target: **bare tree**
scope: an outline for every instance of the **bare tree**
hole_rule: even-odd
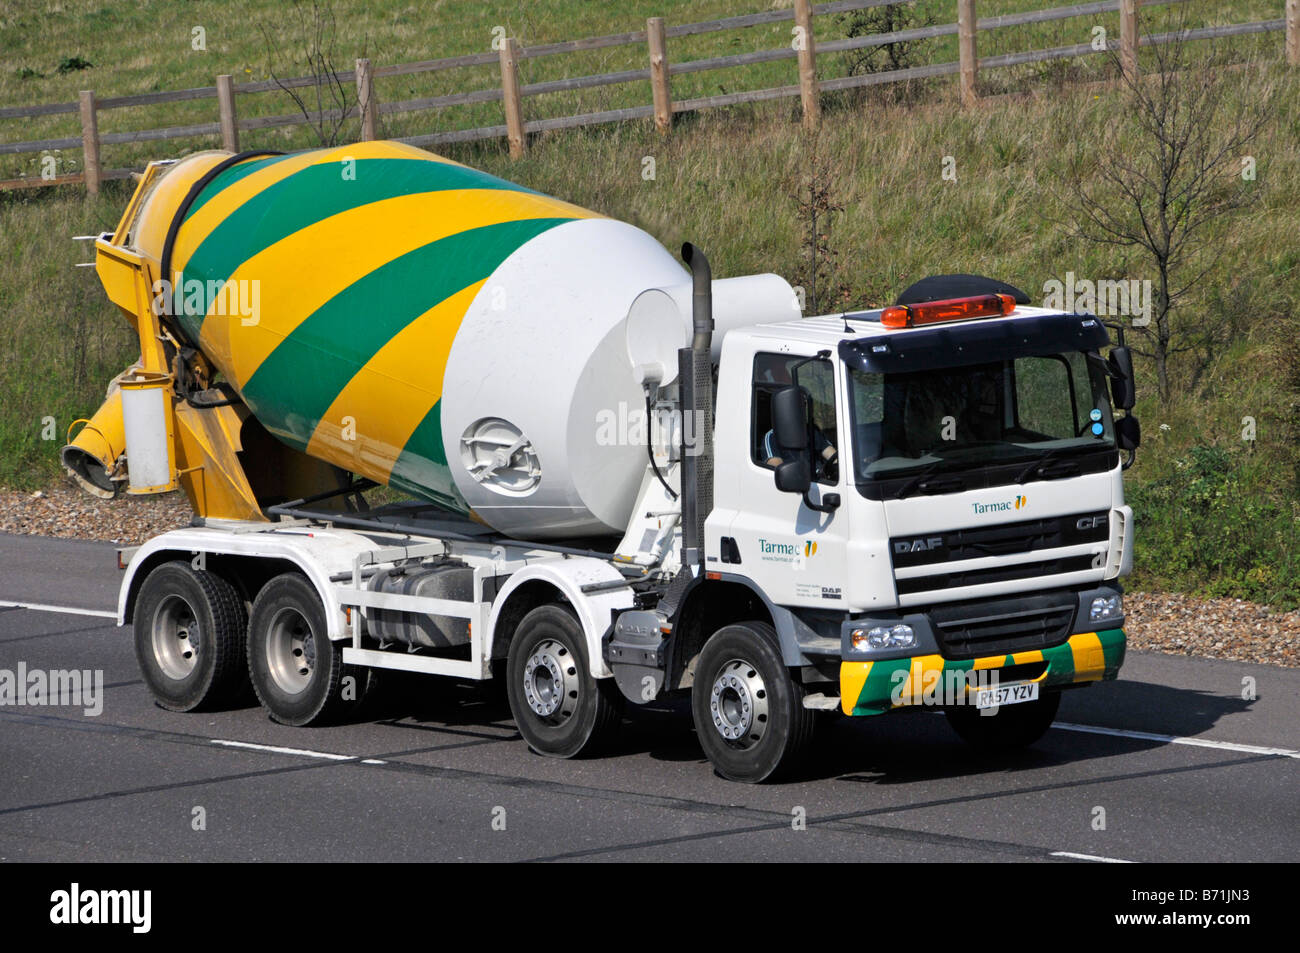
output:
[[[260,27],[267,50],[268,72],[280,88],[290,96],[303,114],[321,146],[332,146],[339,143],[350,120],[357,117],[357,98],[354,84],[344,79],[335,64],[336,21],[332,8],[318,0],[291,0],[287,10],[279,16],[275,28],[262,23]],[[281,78],[281,72],[299,72],[303,75],[290,79]],[[364,41],[361,55],[365,56]]]
[[[1188,57],[1189,42],[1183,29],[1148,47],[1151,52],[1146,71],[1135,76],[1123,73],[1113,47],[1110,54],[1121,74],[1126,101],[1121,120],[1113,103],[1101,102],[1099,136],[1078,135],[1069,162],[1070,207],[1075,234],[1094,242],[1134,249],[1155,274],[1150,322],[1134,328],[1140,338],[1134,348],[1155,363],[1160,399],[1169,399],[1171,360],[1183,353],[1194,357],[1193,387],[1224,336],[1223,327],[1199,314],[1194,321],[1183,321],[1177,309],[1180,300],[1213,268],[1222,250],[1207,243],[1208,224],[1256,200],[1249,149],[1268,121],[1272,90],[1268,84],[1226,83],[1227,59],[1223,48],[1197,49],[1198,57]]]
[[[935,25],[934,15],[928,10],[919,12],[914,3],[898,2],[842,15],[839,20],[847,38],[890,34]],[[924,40],[898,40],[845,52],[848,75],[854,75],[898,70],[918,65],[921,61],[920,55],[924,48]]]
[[[837,287],[837,253],[831,244],[830,231],[834,215],[844,210],[844,205],[836,199],[834,160],[823,147],[820,130],[807,134],[805,140],[807,147],[802,165],[790,175],[789,183],[796,200],[802,225],[801,260],[795,283],[806,287],[806,313],[813,315],[847,297],[847,289]]]

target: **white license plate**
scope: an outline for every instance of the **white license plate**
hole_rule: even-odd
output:
[[[1021,682],[1003,685],[993,688],[979,690],[976,695],[976,708],[985,709],[1037,700],[1039,695],[1037,682]]]

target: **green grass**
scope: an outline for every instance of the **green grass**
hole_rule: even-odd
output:
[[[1279,84],[1274,119],[1257,145],[1259,201],[1251,211],[1215,223],[1206,238],[1221,253],[1196,291],[1182,303],[1183,320],[1227,323],[1233,335],[1192,389],[1187,364],[1175,365],[1175,395],[1163,405],[1154,398],[1153,370],[1140,360],[1139,408],[1147,440],[1126,480],[1139,520],[1136,585],[1239,595],[1287,606],[1300,604],[1299,358],[1296,351],[1300,216],[1300,73],[1284,67],[1277,33],[1230,45],[1248,68],[1228,74],[1234,97],[1269,81]],[[959,108],[952,79],[917,86],[901,99],[886,93],[828,96],[817,148],[829,161],[834,199],[845,207],[831,224],[830,243],[837,256],[833,282],[854,306],[884,303],[910,282],[931,273],[966,271],[996,275],[1040,297],[1044,281],[1073,270],[1077,275],[1145,277],[1144,265],[1129,252],[1080,242],[1064,226],[1065,143],[1097,141],[1106,125],[1126,122],[1123,99],[1111,84],[1081,85],[1063,80],[1107,78],[1109,66],[1096,62],[981,76],[987,93],[1016,89],[1020,95],[991,98],[975,111]],[[780,102],[681,116],[671,138],[659,138],[648,121],[611,125],[537,137],[526,159],[512,163],[498,141],[441,150],[458,160],[639,225],[672,249],[687,238],[708,250],[718,276],[774,271],[798,282],[805,266],[795,183],[812,145],[798,124],[797,102]],[[96,409],[108,379],[136,356],[131,334],[104,297],[92,270],[72,267],[88,253],[67,238],[112,228],[130,194],[126,183],[108,183],[98,201],[66,187],[0,195],[0,485],[36,487],[58,478],[57,451],[69,422]],[[245,26],[276,8],[271,2],[114,5],[67,3],[48,15],[0,12],[0,62],[49,72],[62,56],[80,55],[96,64],[93,71],[33,81],[0,75],[0,103],[59,101],[92,84],[103,95],[203,84],[255,62],[259,43]],[[381,2],[356,5],[345,26],[349,42],[366,34],[376,63],[483,50],[497,21],[529,44],[634,29],[652,12],[679,22],[754,11],[754,2],[580,4],[566,0],[528,5],[529,16],[505,20],[477,2],[411,5]],[[999,32],[980,47],[983,54],[1080,42],[1081,20]],[[774,46],[788,38],[788,24],[772,30],[694,38],[690,57]],[[616,50],[566,68],[560,57],[526,62],[527,81],[636,65]],[[793,65],[782,62],[740,78],[708,73],[690,95],[791,82]],[[105,154],[106,165],[127,164],[214,145],[200,140]],[[1248,1],[1215,5],[1219,23],[1279,16],[1282,3]],[[529,104],[530,116],[626,105],[612,90],[580,101]],[[136,128],[205,120],[200,103],[152,109]],[[386,100],[450,91],[443,80],[381,80]],[[988,0],[980,15],[1041,7],[1047,0]],[[207,24],[210,54],[188,53],[189,26]],[[299,144],[277,131],[243,145],[286,148]],[[399,133],[429,131],[436,117],[417,113]],[[1257,439],[1250,447],[1240,440],[1244,416],[1256,420]],[[945,154],[957,158],[958,182],[939,176]],[[21,136],[69,134],[23,123]],[[643,156],[656,158],[656,179],[641,178]],[[46,419],[55,420],[56,439],[41,439]],[[227,34],[218,25],[233,18],[246,28]],[[935,42],[934,61],[956,56]],[[500,122],[496,113],[467,122]],[[840,69],[828,55],[821,69]]]
[[[102,0],[63,0],[49,4],[20,0],[0,10],[0,105],[75,102],[80,89],[92,88],[100,98],[213,85],[218,74],[231,73],[239,81],[270,79],[273,64],[280,76],[304,75],[302,65],[269,58],[263,26],[290,46],[285,0],[143,0],[131,3]],[[350,69],[358,56],[368,55],[376,66],[489,51],[494,28],[502,27],[526,46],[642,29],[648,16],[663,16],[672,25],[792,6],[792,0],[635,0],[617,3],[547,0],[518,4],[438,0],[423,5],[395,0],[333,0],[338,30],[333,59],[338,70]],[[1088,42],[1096,25],[1118,36],[1117,13],[981,32],[980,56]],[[677,100],[796,83],[795,63],[791,60],[676,76],[672,93]],[[376,79],[376,93],[382,103],[500,87],[498,67],[486,66]],[[523,60],[520,77],[524,83],[646,67],[648,55],[641,45]],[[1191,3],[1143,10],[1143,28],[1158,33],[1177,21],[1193,26],[1281,17],[1282,0],[1227,0],[1217,4]],[[671,62],[789,46],[791,22],[669,40]],[[640,82],[526,99],[525,118],[537,119],[649,104],[649,84]],[[108,110],[99,115],[101,134],[212,122],[218,117],[215,98],[188,102]],[[393,138],[502,123],[499,102],[383,116],[383,135]],[[1101,78],[1110,71],[1103,56],[985,71],[980,79],[986,92],[997,93],[1041,82]],[[106,169],[138,166],[162,149],[174,155],[218,144],[212,136],[104,147],[102,161]],[[0,141],[30,141],[81,135],[76,113],[28,120],[0,120]],[[241,134],[244,148],[303,149],[315,144],[307,127],[287,127]],[[237,97],[240,118],[297,113],[297,107],[283,90]],[[956,61],[957,39],[952,36],[918,42],[914,48],[918,63]],[[1065,4],[1065,0],[980,0],[982,18]],[[918,22],[955,23],[955,0],[915,0]],[[40,174],[39,155],[0,156],[0,177]],[[847,15],[817,17],[815,30],[818,41],[843,38]],[[819,57],[819,75],[825,79],[846,75],[845,53]],[[1233,41],[1243,53],[1280,47],[1280,33]],[[59,173],[80,171],[80,149],[59,153]],[[59,62],[76,56],[94,67],[60,74]],[[191,48],[194,27],[205,30],[206,52]]]

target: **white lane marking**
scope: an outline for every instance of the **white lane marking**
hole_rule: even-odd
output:
[[[211,739],[213,744],[229,747],[254,750],[272,753],[291,755],[335,761],[349,761],[356,760],[354,756],[277,746],[273,746],[232,740]]]
[[[1178,744],[1239,752],[1300,759],[1300,751],[1281,748],[1259,746],[1189,737],[1183,737],[1124,729],[1111,728],[1063,723],[1055,723],[1052,727],[1064,730],[1154,741],[1170,744]]]
[[[383,765],[387,763],[386,761],[377,759],[364,759],[360,762],[364,764],[375,765]]]
[[[1055,857],[1061,857],[1103,863],[1130,864],[1136,862],[1122,859],[1064,851],[1054,851],[1049,855]]]
[[[0,601],[0,608],[15,608],[56,613],[61,613],[108,618],[116,620],[117,616],[116,611],[106,610],[99,610],[71,607],[66,607],[43,604],[5,601]]]

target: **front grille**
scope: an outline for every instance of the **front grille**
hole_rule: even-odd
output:
[[[904,595],[960,587],[1062,574],[1087,570],[1093,567],[1095,556],[1085,555],[1034,562],[936,574],[897,580],[896,587],[899,595]]]
[[[1011,555],[1041,550],[1061,548],[1091,542],[1103,542],[1109,540],[1108,511],[1090,512],[1035,520],[976,527],[952,531],[890,538],[890,549],[895,569],[986,557]]]
[[[960,603],[935,607],[928,614],[943,656],[953,660],[1008,654],[1052,647],[1066,641],[1072,629],[1078,602],[1072,591],[1053,591],[1033,595]]]

